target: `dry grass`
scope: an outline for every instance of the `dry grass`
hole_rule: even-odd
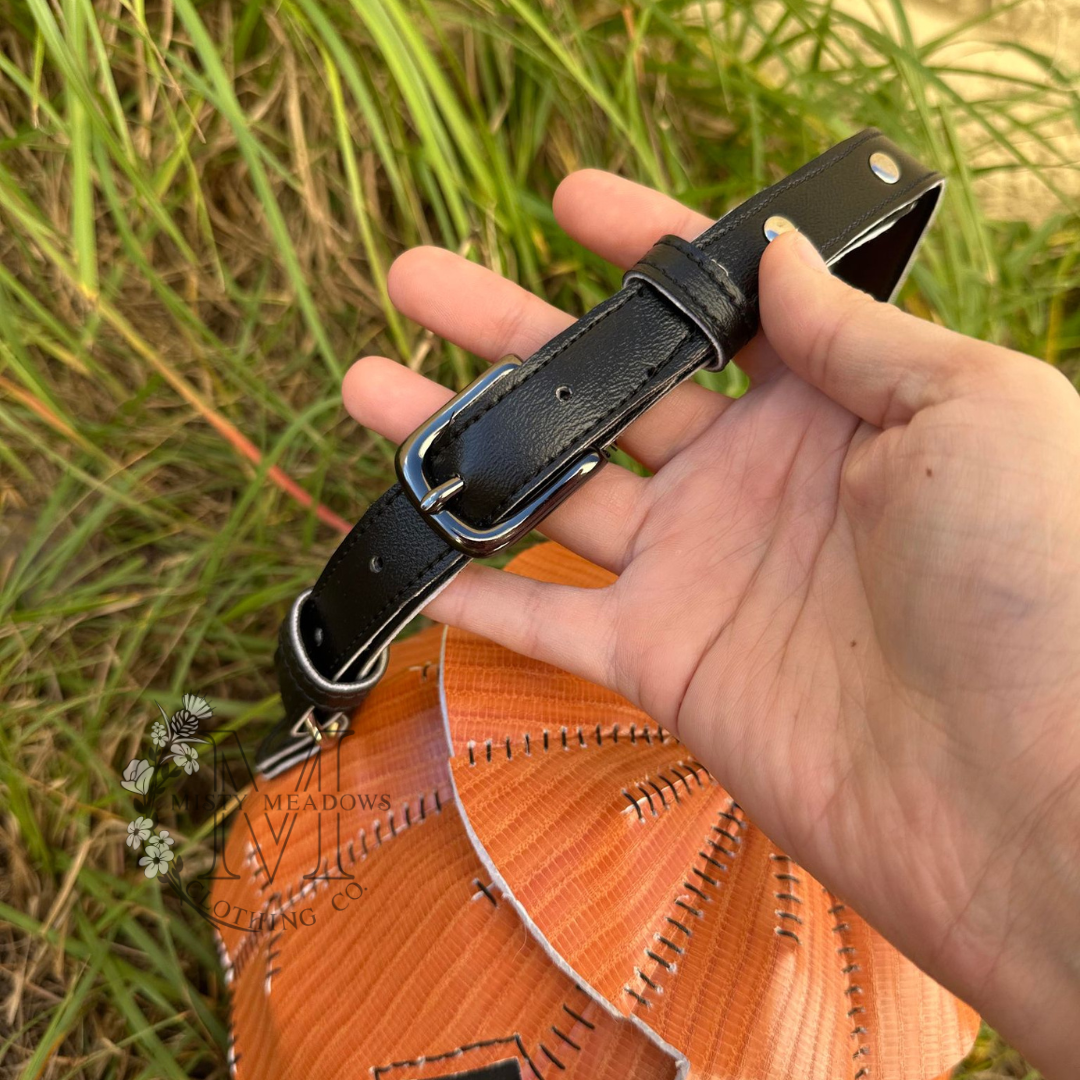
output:
[[[390,448],[342,419],[337,384],[350,359],[380,351],[460,386],[475,361],[396,318],[385,297],[385,271],[393,255],[416,242],[442,243],[579,312],[616,286],[618,276],[560,236],[551,219],[549,196],[566,171],[587,164],[615,169],[718,213],[862,124],[877,124],[953,176],[949,201],[904,302],[916,312],[1024,349],[1080,374],[1080,218],[1064,201],[1043,224],[988,223],[979,212],[961,145],[996,144],[1008,168],[1037,170],[1010,149],[1018,132],[1039,138],[1024,104],[1037,95],[1051,123],[1078,116],[1075,75],[1046,62],[1036,86],[1002,83],[972,108],[954,99],[935,52],[802,0],[771,5],[627,4],[524,0],[281,0],[277,4],[61,0],[0,0],[0,784],[0,1075],[16,1077],[224,1077],[227,1004],[207,928],[169,913],[160,890],[135,873],[123,841],[131,800],[117,780],[157,710],[193,690],[213,700],[219,722],[255,738],[277,712],[271,665],[274,633],[289,600],[315,577],[343,522],[354,519],[391,474]],[[969,1069],[982,1077],[1034,1075],[987,1031]],[[179,813],[168,823],[191,861],[206,857],[208,824]]]

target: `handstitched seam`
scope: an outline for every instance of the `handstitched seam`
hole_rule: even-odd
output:
[[[541,730],[541,739],[529,732],[524,733],[520,740],[523,753],[515,757],[513,751],[513,743],[510,735],[485,739],[482,744],[485,748],[484,759],[490,763],[493,759],[504,760],[504,755],[493,752],[496,745],[501,749],[505,748],[505,761],[519,761],[532,756],[534,744],[538,742],[544,753],[551,752],[551,728]],[[582,725],[573,729],[577,739],[570,737],[571,729],[563,726],[556,733],[555,743],[564,750],[569,750],[572,744],[582,749],[589,748],[590,744],[586,738]],[[638,745],[638,736],[651,749],[653,733],[648,724],[642,725],[640,730],[635,722],[625,731],[632,745]],[[598,748],[605,749],[607,745],[618,746],[622,724],[615,723],[607,733],[611,740],[610,744],[603,744],[603,734],[598,725],[596,730]],[[465,747],[468,754],[470,767],[476,765],[477,740],[468,740]],[[689,763],[677,761],[689,770],[700,785],[696,770],[705,768],[692,758]],[[672,737],[658,724],[655,730],[657,741],[661,746],[666,745],[665,740]]]
[[[478,893],[474,894],[474,901],[481,895],[485,896],[489,901],[493,907],[498,908],[499,904],[497,898],[490,890],[493,885],[493,881],[489,880],[486,886],[478,877],[473,879],[473,883],[478,887]]]
[[[251,910],[252,915],[282,917],[298,903],[314,893],[320,884],[327,888],[331,879],[322,874],[310,879],[306,875],[285,885],[284,895],[279,887],[256,909]],[[230,960],[226,972],[234,978],[239,978],[250,957],[276,929],[274,924],[267,925],[260,919],[259,929],[248,933]],[[389,837],[384,837],[380,825],[381,819],[373,819],[372,831],[376,839],[375,847],[381,848],[388,839],[397,837],[404,829],[423,822],[427,817],[425,802],[427,791],[418,795],[419,819],[414,822],[410,809],[411,799],[405,802],[405,824],[394,827],[392,810],[387,813],[391,831]],[[346,848],[352,866],[368,857],[367,829],[360,827],[354,837],[350,839]],[[445,801],[453,801],[453,796],[449,793],[444,801],[437,786],[433,791],[436,813],[441,813]],[[324,864],[329,875],[330,853],[319,851],[318,856],[320,869]],[[361,843],[361,854],[358,860],[355,851],[355,840]],[[257,886],[260,896],[266,892],[267,885]],[[270,910],[276,899],[278,905],[276,909]],[[252,848],[247,861],[255,854]],[[338,868],[344,870],[340,865],[340,849]],[[259,874],[253,873],[252,880]],[[299,881],[307,882],[299,886]]]
[[[587,1030],[583,1033],[576,1033],[578,1039],[583,1043],[588,1039],[590,1033],[595,1032],[597,1026],[570,1008],[568,1004],[564,1001],[561,1009],[576,1022],[580,1024]],[[582,1047],[579,1043],[575,1042],[552,1022],[550,1029],[561,1041],[569,1046],[576,1052],[580,1052]],[[543,1044],[539,1042],[540,1048],[549,1058],[553,1057]],[[585,995],[584,991],[579,987],[575,987],[580,994]],[[586,1006],[590,1003],[586,995]]]
[[[273,934],[273,927],[267,927],[263,925],[261,917],[269,914],[273,917],[280,916],[307,893],[303,889],[294,896],[290,888],[289,902],[283,906],[281,893],[278,889],[263,903],[257,911],[253,910],[252,915],[260,915],[259,929],[249,933],[236,951],[231,969],[227,974],[231,981],[239,979],[246,969],[249,957],[262,946],[268,935]],[[271,913],[270,907],[277,899],[279,907]]]
[[[269,915],[272,920],[279,917],[283,919],[286,912],[290,911],[295,904],[313,894],[316,890],[318,879],[312,879],[296,890],[291,882],[287,887],[287,896],[284,898],[280,888],[276,890],[251,914],[260,916],[259,929],[249,933],[238,949],[234,959],[233,968],[234,977],[238,979],[246,968],[249,958],[267,939],[275,933],[275,926],[273,922],[268,926],[263,924],[262,917]],[[276,900],[278,907],[271,909]],[[265,891],[265,886],[260,889],[260,894]]]
[[[659,818],[651,795],[644,785],[650,785],[658,797],[664,812],[673,808],[662,788],[647,775],[641,779],[632,781],[621,789],[621,793],[628,801],[628,805],[620,812],[627,813],[632,809],[637,813],[639,821],[645,822],[640,800],[630,793],[635,790],[641,792],[650,808],[652,818]],[[682,757],[666,767],[682,780],[688,793],[693,796],[694,791],[675,767],[680,766],[688,769],[696,776],[696,768],[705,769],[700,763],[692,759],[688,764]],[[682,803],[676,784],[668,778],[662,769],[652,774],[667,785],[677,806]]]
[[[639,968],[635,967],[635,973],[643,984],[641,991],[636,991],[628,984],[623,988],[625,993],[647,1008],[652,1008],[657,1001],[649,996],[649,989],[662,992],[664,978],[658,969],[662,968],[668,974],[677,974],[678,960],[668,960],[646,946],[645,953],[656,962],[657,968],[648,976]],[[679,893],[676,897],[666,918],[667,923],[679,927],[688,940],[686,947],[678,946],[657,932],[649,939],[680,956],[685,953],[693,933],[676,918],[679,909],[685,910],[697,919],[704,919],[705,914],[703,910],[687,904]],[[743,829],[746,825],[745,818],[735,816],[742,810],[734,799],[730,799],[726,811],[719,811],[717,816],[733,820]],[[713,888],[720,888],[720,882],[692,866],[691,873],[697,873]],[[706,900],[712,899],[690,882],[683,882],[686,888]],[[698,856],[706,860],[705,865],[722,865],[700,851]],[[726,852],[733,860],[737,852]],[[706,845],[711,841],[706,837]]]
[[[788,855],[774,852],[770,856],[770,861],[786,869],[774,871],[773,875],[779,891],[773,893],[774,898],[781,906],[773,910],[778,920],[773,932],[779,937],[794,941],[797,945],[802,943],[798,933],[787,923],[802,927],[802,919],[793,906],[802,904],[802,900],[795,891],[795,886],[801,885],[801,879],[790,872],[790,868],[795,865]]]
[[[419,819],[414,821],[411,812],[411,800],[407,800],[403,805],[404,824],[395,825],[394,813],[392,809],[386,812],[390,833],[389,837],[384,836],[380,818],[372,819],[371,830],[375,839],[375,847],[380,848],[390,839],[394,838],[407,829],[424,822],[427,818],[425,803],[426,791],[418,797]],[[355,836],[349,840],[346,849],[348,853],[350,867],[355,866],[357,862],[365,860],[370,854],[367,842],[367,830],[361,827]],[[438,786],[433,790],[436,812],[441,814],[443,805]],[[361,856],[357,857],[354,844],[357,839],[361,842]],[[340,864],[340,848],[337,856],[339,869],[345,870]]]
[[[267,948],[265,958],[264,996],[269,996],[272,988],[273,977],[281,973],[282,968],[273,966],[274,960],[280,958],[281,954],[275,947],[284,935],[283,929],[279,928],[272,933],[267,941]]]
[[[585,334],[598,326],[611,315],[622,308],[633,296],[637,295],[638,290],[628,290],[624,296],[614,303],[601,315],[587,324],[582,326],[553,352],[533,367],[515,384],[485,403],[477,412],[458,428],[449,430],[442,444],[435,452],[435,461],[436,465],[443,459],[447,448],[457,442],[467,429],[478,421],[509,394],[523,386],[547,365],[563,353]]]
[[[265,869],[260,863],[257,850],[249,839],[247,843],[247,854],[244,861],[252,867],[250,875],[250,884],[257,888],[260,895],[264,894],[271,883],[268,875],[266,883],[260,883],[258,879]]]
[[[845,1016],[855,1024],[850,1032],[850,1036],[859,1040],[857,1049],[852,1055],[853,1063],[870,1055],[871,1047],[868,1028],[856,1018],[865,1015],[866,1010],[862,1002],[864,990],[853,977],[862,969],[857,961],[857,951],[850,937],[850,924],[841,920],[832,927],[833,932],[840,935],[841,944],[836,951],[846,961],[841,970],[847,984],[844,993],[852,1003]],[[848,907],[833,896],[834,904],[829,910],[829,914],[839,917]],[[863,1080],[871,1074],[870,1065],[861,1065],[854,1074],[853,1080]],[[856,996],[860,999],[858,1003],[853,1003]]]
[[[219,956],[219,960],[226,977],[226,982],[231,981],[231,975],[233,967],[233,960],[225,941],[218,928],[214,925],[213,932],[216,943]]]
[[[236,1052],[237,1039],[231,1018],[228,1027],[228,1036],[227,1063],[232,1080],[238,1080],[238,1066],[243,1054]]]
[[[730,220],[722,219],[725,223],[723,228],[700,242],[700,248],[705,251],[722,237],[740,225],[747,216],[761,211],[782,195],[838,165],[865,143],[879,137],[881,133],[876,130],[868,133],[854,143],[844,152],[798,178],[789,178],[777,185],[769,197],[751,206],[748,202],[737,208],[729,215]]]
[[[529,1056],[518,1032],[511,1036],[480,1041],[463,1045],[452,1050],[436,1055],[426,1055],[420,1058],[392,1062],[387,1065],[374,1067],[371,1071],[376,1080],[383,1074],[395,1069],[420,1067],[430,1062],[441,1061],[479,1049],[514,1043],[523,1059],[527,1062],[538,1080],[544,1079]]]

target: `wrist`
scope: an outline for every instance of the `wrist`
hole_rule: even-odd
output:
[[[1014,807],[1006,820],[1012,824],[993,846],[997,852],[978,890],[982,897],[971,904],[965,944],[953,939],[967,959],[958,960],[952,970],[967,971],[966,986],[956,988],[1050,1080],[1073,1077],[1077,1060],[1076,1025],[1080,1017],[1080,760],[1065,770],[1048,768],[1044,757],[1042,770],[1023,788],[1031,797]]]

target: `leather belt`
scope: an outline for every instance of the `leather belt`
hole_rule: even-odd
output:
[[[403,626],[471,560],[499,551],[523,536],[606,462],[605,450],[636,417],[699,368],[720,370],[758,330],[758,263],[771,237],[795,226],[813,242],[838,276],[884,301],[895,295],[932,216],[945,180],[870,128],[847,140],[730,212],[691,242],[665,236],[625,275],[623,287],[521,363],[513,358],[489,369],[402,444],[397,459],[398,482],[370,507],[332,556],[316,584],[297,599],[281,629],[276,663],[285,715],[260,747],[259,766],[270,777],[313,754],[328,736],[340,735],[386,666],[386,648]]]

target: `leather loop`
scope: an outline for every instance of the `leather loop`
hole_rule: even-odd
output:
[[[704,253],[693,244],[673,235],[666,235],[659,240],[640,261],[624,275],[623,284],[637,279],[647,282],[694,322],[710,342],[716,355],[704,368],[711,371],[721,371],[730,359],[752,336],[756,328],[756,318],[749,308],[746,298],[721,264]]]
[[[289,616],[280,627],[277,666],[284,676],[281,688],[282,698],[288,713],[298,714],[313,701],[317,701],[320,707],[327,710],[342,711],[355,709],[362,703],[385,669],[385,648],[365,661],[362,667],[355,663],[337,673],[337,678],[327,678],[315,667],[307,653],[301,629],[304,610],[311,590],[297,597]]]

